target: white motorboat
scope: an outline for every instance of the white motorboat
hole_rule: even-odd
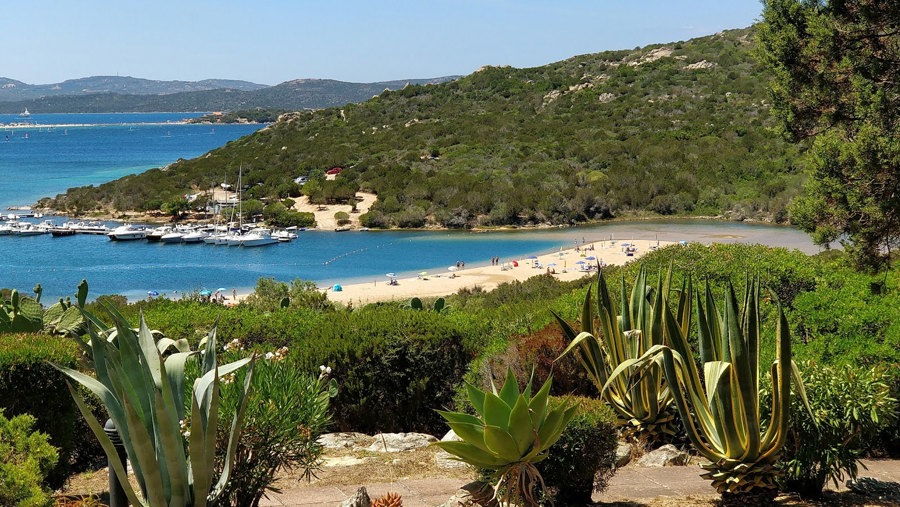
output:
[[[146,227],[132,224],[127,224],[118,227],[107,233],[107,235],[111,240],[118,241],[137,240],[146,238],[147,232]]]
[[[13,234],[17,236],[34,236],[49,233],[49,231],[39,227],[34,224],[26,222],[20,222],[15,226],[13,228]]]
[[[78,234],[84,234],[107,235],[112,230],[106,225],[99,222],[79,222],[79,223],[72,225]]]
[[[293,240],[298,238],[297,234],[289,229],[281,230],[272,232],[271,236],[276,239],[280,242],[289,242]]]
[[[181,243],[184,236],[184,232],[178,230],[174,230],[170,232],[161,236],[160,241],[163,243]]]
[[[271,245],[279,242],[279,240],[273,237],[268,229],[256,228],[243,235],[241,240],[240,245],[246,247],[253,247]]]
[[[209,235],[208,233],[200,230],[194,230],[183,235],[182,240],[183,243],[191,244],[204,242]]]
[[[171,232],[174,229],[170,226],[160,226],[147,231],[146,239],[149,241],[160,241],[163,236]]]

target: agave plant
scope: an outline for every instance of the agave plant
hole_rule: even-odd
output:
[[[639,358],[626,361],[610,375],[607,385],[611,388],[629,372],[637,369],[638,374],[645,374],[661,367],[670,386],[677,386],[672,392],[675,405],[684,424],[689,439],[699,454],[709,461],[700,465],[706,472],[702,476],[710,480],[725,501],[748,502],[748,497],[756,497],[753,502],[771,500],[777,491],[775,463],[787,436],[792,379],[800,397],[808,407],[799,372],[792,360],[789,328],[779,302],[776,335],[776,357],[771,367],[772,395],[771,418],[767,421],[761,421],[759,377],[759,348],[761,337],[760,293],[758,279],[747,282],[741,311],[733,288],[729,282],[723,313],[719,313],[708,284],[705,293],[705,304],[697,294],[697,311],[699,352],[703,367],[702,377],[684,340],[676,340],[677,348],[657,344]],[[674,322],[674,316],[667,310],[664,320]]]
[[[547,457],[547,450],[559,439],[568,423],[575,414],[576,406],[563,406],[549,410],[549,395],[552,377],[532,397],[531,380],[521,393],[513,373],[509,370],[504,384],[499,393],[492,382],[492,392],[483,391],[467,383],[466,387],[469,400],[478,415],[455,412],[438,411],[462,441],[445,441],[434,443],[460,460],[477,468],[492,471],[493,497],[502,503],[532,506],[539,505],[535,495],[546,489],[543,480],[534,465]]]
[[[131,504],[149,506],[188,506],[201,507],[214,503],[228,481],[245,409],[253,365],[251,357],[220,366],[216,363],[216,328],[211,329],[199,351],[188,351],[187,342],[164,339],[157,341],[142,317],[139,328],[135,331],[122,316],[110,308],[115,324],[115,333],[104,331],[102,322],[86,314],[93,324],[90,330],[90,350],[96,378],[74,370],[57,366],[59,370],[91,391],[102,400],[121,437],[140,489],[140,494],[134,490],[127,479],[125,464],[119,460],[115,447],[76,389],[69,383],[69,389],[79,409],[100,442]],[[214,484],[216,428],[219,422],[219,379],[245,366],[249,367],[235,416],[232,421],[226,463],[223,471]],[[186,360],[199,356],[201,376],[193,382],[189,432],[181,433],[185,418],[184,385]]]
[[[676,426],[672,395],[659,366],[649,366],[642,377],[634,383],[623,377],[610,380],[612,372],[622,364],[643,355],[654,346],[667,344],[686,335],[691,325],[691,283],[688,279],[680,291],[676,320],[670,323],[663,319],[671,281],[671,272],[653,288],[647,284],[645,271],[642,266],[629,296],[623,278],[618,308],[610,296],[605,278],[601,271],[598,276],[598,293],[596,318],[593,308],[590,287],[582,305],[581,332],[577,331],[558,315],[553,313],[570,343],[561,356],[574,352],[590,379],[601,393],[603,398],[616,412],[619,425],[625,437],[651,446],[675,435]]]

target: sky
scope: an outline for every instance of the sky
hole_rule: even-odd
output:
[[[376,0],[18,0],[0,2],[0,76],[33,84],[47,84],[96,75],[118,75],[160,80],[236,79],[271,85],[294,79],[316,78],[355,82],[371,82],[468,74],[485,65],[539,66],[582,54],[691,39],[725,29],[747,27],[759,19],[763,8],[758,0]]]

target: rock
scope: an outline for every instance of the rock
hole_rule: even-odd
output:
[[[637,465],[651,467],[674,466],[682,466],[687,464],[691,456],[686,452],[678,450],[673,444],[667,444],[646,454],[637,461]]]
[[[351,456],[335,456],[331,457],[325,456],[322,462],[322,467],[338,467],[355,466],[375,459],[371,457],[359,458]]]
[[[439,450],[435,455],[435,462],[438,467],[449,469],[465,468],[469,465],[457,459],[449,453],[443,450]],[[442,442],[449,441],[461,441],[462,439],[458,437],[452,429],[441,439]]]
[[[619,442],[618,446],[616,450],[616,460],[615,464],[618,469],[628,464],[631,460],[633,449],[632,445],[628,443],[623,442]]]
[[[461,487],[449,500],[439,507],[475,507],[479,506],[494,507],[499,507],[498,501],[490,501],[493,494],[491,487],[481,482],[476,481]],[[475,500],[480,499],[481,503]]]
[[[369,445],[373,440],[371,437],[362,433],[350,432],[340,432],[336,433],[328,433],[324,434],[319,437],[319,443],[326,449],[338,450],[357,447],[363,447]]]
[[[372,452],[404,452],[426,447],[431,443],[438,441],[434,436],[420,433],[384,433],[375,435],[374,442],[365,449]]]
[[[360,487],[354,495],[345,500],[341,503],[340,507],[370,507],[371,503],[371,500],[369,496],[365,487]]]

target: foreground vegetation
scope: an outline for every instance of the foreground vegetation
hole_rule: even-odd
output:
[[[210,174],[225,175],[235,182],[240,166],[255,198],[272,200],[306,194],[316,203],[349,201],[359,189],[376,193],[379,201],[360,221],[367,227],[420,227],[434,224],[452,228],[546,223],[567,224],[635,213],[721,215],[787,221],[787,204],[798,191],[803,177],[797,160],[802,147],[790,145],[774,133],[766,85],[770,75],[754,58],[754,30],[745,28],[682,42],[584,55],[536,68],[489,67],[454,81],[433,85],[416,85],[382,93],[364,103],[285,115],[272,126],[200,157],[98,186],[72,189],[40,205],[79,214],[101,209],[150,211],[192,189],[208,189]],[[324,172],[336,166],[344,168],[334,181],[325,180]],[[302,188],[292,181],[301,175],[311,178]]]
[[[543,385],[553,370],[552,395],[578,394],[596,397],[598,392],[574,357],[559,358],[569,341],[550,311],[577,327],[591,280],[562,284],[545,275],[522,283],[506,284],[491,292],[468,291],[448,297],[441,311],[422,311],[414,305],[376,304],[350,310],[305,297],[299,283],[292,292],[272,281],[262,284],[252,303],[228,309],[195,301],[145,301],[120,307],[124,318],[136,325],[140,314],[174,344],[179,341],[194,350],[215,323],[223,362],[238,360],[258,351],[262,395],[278,400],[281,385],[305,386],[310,402],[273,404],[274,412],[247,410],[244,433],[235,455],[237,460],[248,459],[273,441],[296,450],[295,462],[314,471],[318,457],[314,439],[287,443],[269,429],[275,421],[301,421],[316,433],[325,430],[324,407],[332,430],[381,431],[422,431],[441,436],[448,427],[434,409],[468,411],[462,380],[482,390],[504,383],[504,372],[511,370],[523,389],[533,370],[534,386]],[[781,458],[786,479],[778,487],[797,489],[807,478],[815,483],[855,474],[855,460],[864,455],[898,455],[900,436],[895,400],[900,389],[900,292],[897,269],[879,277],[852,271],[840,253],[810,257],[781,249],[738,245],[692,246],[663,248],[643,258],[641,276],[637,265],[604,269],[604,278],[632,286],[643,275],[651,288],[673,266],[666,287],[683,287],[687,280],[709,280],[713,300],[726,296],[724,280],[732,280],[738,293],[745,290],[746,274],[758,274],[761,283],[759,364],[771,364],[778,355],[775,337],[776,296],[783,306],[793,354],[803,370],[813,419],[801,419],[806,411],[794,406]],[[38,419],[35,426],[48,434],[51,444],[61,449],[57,470],[64,466],[65,474],[90,465],[85,456],[98,454],[95,440],[70,425],[81,424],[62,379],[44,361],[76,367],[79,349],[73,340],[56,334],[1,334],[0,389],[10,393],[29,388],[42,403],[25,405],[15,396],[2,396],[6,418],[30,412]],[[576,474],[564,472],[577,457],[595,456],[592,469],[609,459],[610,446],[592,428],[603,428],[606,436],[617,419],[607,410],[578,416],[560,439],[562,458],[553,462],[554,448],[538,467],[550,491],[570,490]],[[312,374],[328,367],[335,386],[300,379],[288,381],[281,370]],[[265,487],[248,474],[233,491],[248,499]],[[760,392],[759,419],[767,420],[771,391]],[[832,387],[851,375],[855,379],[851,397]],[[112,298],[102,298],[102,302],[86,303],[85,309],[100,316]],[[831,428],[814,440],[808,434],[814,424]],[[241,375],[221,385],[223,392],[243,384]],[[51,408],[67,417],[51,417],[36,408]],[[697,343],[696,325],[690,325],[688,342]],[[102,407],[85,407],[103,421]],[[228,431],[216,438],[227,449]],[[228,395],[232,404],[240,395],[238,391]],[[680,421],[672,438],[679,442]],[[233,470],[249,470],[247,462]],[[422,308],[436,306],[426,300]]]

